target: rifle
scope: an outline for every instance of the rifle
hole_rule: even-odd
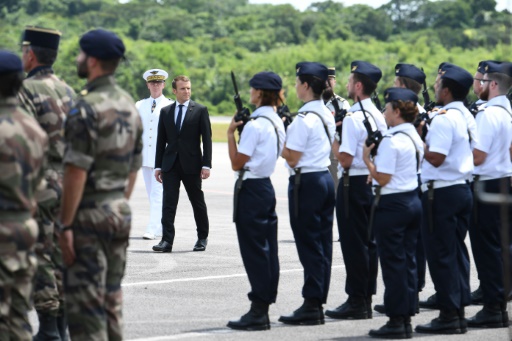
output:
[[[425,81],[423,84],[423,89],[422,94],[424,101],[424,108],[426,112],[432,111],[436,104],[436,103],[430,100],[430,98],[427,86]]]
[[[374,91],[371,97],[371,99],[377,108],[380,112],[383,112],[383,109],[380,102],[377,91]]]
[[[241,134],[243,130],[244,125],[249,121],[250,117],[250,113],[249,109],[243,106],[238,90],[238,89],[234,73],[235,72],[231,71],[231,76],[234,89],[235,93],[234,98],[233,97],[235,103],[237,112],[236,113],[234,118],[235,122],[243,121],[243,124],[237,127],[239,134]]]
[[[363,122],[365,129],[366,127],[368,137],[367,138],[365,142],[366,146],[371,146],[369,145],[375,144],[374,148],[371,151],[371,155],[375,157],[379,145],[383,138],[382,134],[378,129],[374,131],[373,130],[369,121],[366,112],[363,107],[362,103],[359,97],[357,99],[361,107],[361,111],[362,111],[365,118],[364,118]]]
[[[288,126],[292,123],[294,115],[291,113],[287,105],[283,103],[281,106],[277,107],[277,113],[283,122],[285,130],[286,131]]]

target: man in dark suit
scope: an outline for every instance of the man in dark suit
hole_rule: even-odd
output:
[[[182,181],[192,205],[197,228],[198,239],[193,249],[195,251],[205,251],[209,229],[209,224],[204,196],[201,186],[203,179],[209,178],[210,174],[212,151],[211,128],[208,111],[206,107],[191,100],[191,83],[189,78],[185,76],[177,76],[172,82],[172,90],[176,97],[176,102],[161,109],[158,127],[157,143],[155,161],[155,176],[158,182],[163,183],[163,198],[162,217],[163,237],[159,244],[153,246],[153,251],[171,252],[175,234],[175,228],[174,224],[179,195],[180,182]],[[202,140],[203,154],[200,146]]]

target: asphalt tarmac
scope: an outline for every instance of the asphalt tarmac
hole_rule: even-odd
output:
[[[234,223],[232,223],[232,207],[234,178],[225,143],[213,143],[213,166],[210,179],[202,182],[210,221],[210,234],[206,252],[193,252],[192,248],[197,238],[191,205],[182,186],[176,221],[176,235],[172,253],[156,253],[150,248],[159,241],[142,240],[142,236],[149,218],[149,205],[142,176],[139,175],[133,195],[130,201],[133,213],[133,220],[126,272],[123,282],[124,339],[129,340],[229,340],[369,340],[368,331],[386,324],[387,316],[375,312],[372,320],[336,320],[327,318],[324,326],[289,326],[277,322],[280,315],[289,314],[302,304],[301,290],[303,282],[303,270],[299,261],[289,221],[287,196],[288,176],[283,159],[279,160],[272,178],[277,198],[277,211],[279,219],[279,254],[281,271],[277,301],[270,309],[271,330],[254,332],[234,331],[225,326],[230,319],[237,319],[248,311],[250,303],[246,297],[250,288],[240,255]],[[325,309],[336,308],[348,298],[344,291],[345,269],[338,238],[336,221],[333,227],[333,265],[329,296]],[[414,333],[412,337],[427,340],[511,340],[509,330],[503,328],[486,330],[470,329],[465,335],[430,335]],[[429,322],[438,315],[438,311],[422,309],[412,320],[413,326]],[[433,283],[427,273],[427,284],[420,296],[424,300],[434,293]],[[374,304],[383,302],[384,288],[380,274],[377,294],[374,298]],[[476,269],[471,264],[471,289],[476,289],[478,285]],[[466,317],[473,316],[481,307],[472,305],[466,309]],[[33,312],[30,317],[37,331],[37,318]]]

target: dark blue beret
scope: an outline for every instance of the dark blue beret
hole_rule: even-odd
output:
[[[315,62],[301,62],[297,64],[296,65],[296,76],[305,75],[309,75],[314,76],[323,80],[327,81],[328,77],[328,70],[326,66],[322,64]]]
[[[0,75],[12,73],[18,73],[23,71],[23,67],[21,59],[15,54],[9,51],[5,50],[0,50]]]
[[[467,90],[472,87],[473,81],[473,77],[469,72],[462,68],[453,64],[446,63],[440,70],[441,79],[450,79],[454,81],[463,87]]]
[[[506,75],[510,77],[512,77],[512,63],[508,62],[506,62],[488,61],[484,63],[484,72],[481,73],[501,73]]]
[[[421,84],[425,83],[426,75],[421,69],[411,64],[398,63],[400,64],[396,64],[395,69],[395,75],[399,77],[402,77],[411,79]]]
[[[279,75],[272,72],[261,72],[256,74],[250,79],[249,84],[252,88],[256,89],[267,90],[273,90],[278,91],[282,89],[282,80]]]
[[[371,79],[374,83],[378,83],[382,76],[382,73],[380,69],[376,66],[367,62],[363,61],[353,61],[351,64],[351,73],[357,73],[365,75]]]
[[[124,56],[125,48],[123,41],[113,32],[101,29],[95,29],[97,30],[92,30],[84,34],[79,41],[80,48],[88,55],[101,60],[106,60],[120,58]]]
[[[418,101],[418,97],[412,90],[404,88],[393,87],[385,90],[384,95],[385,102],[387,103],[400,100],[403,101],[410,101],[416,104]]]
[[[335,79],[336,75],[336,71],[335,67],[329,67],[328,70],[328,76],[330,77],[334,77]]]
[[[32,26],[27,26],[24,31],[22,37],[22,46],[35,46],[52,49],[54,50],[58,50],[60,40],[61,32],[56,30]]]

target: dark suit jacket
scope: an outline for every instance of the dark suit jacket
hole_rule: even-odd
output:
[[[179,154],[180,163],[185,174],[199,174],[203,166],[212,167],[211,161],[212,155],[211,125],[207,108],[200,104],[190,100],[188,108],[184,118],[180,132],[177,132],[175,122],[175,114],[176,102],[161,109],[159,119],[155,163],[155,168],[161,168],[163,172],[167,172],[171,170],[178,154]],[[203,146],[203,154],[201,151],[201,138]]]

